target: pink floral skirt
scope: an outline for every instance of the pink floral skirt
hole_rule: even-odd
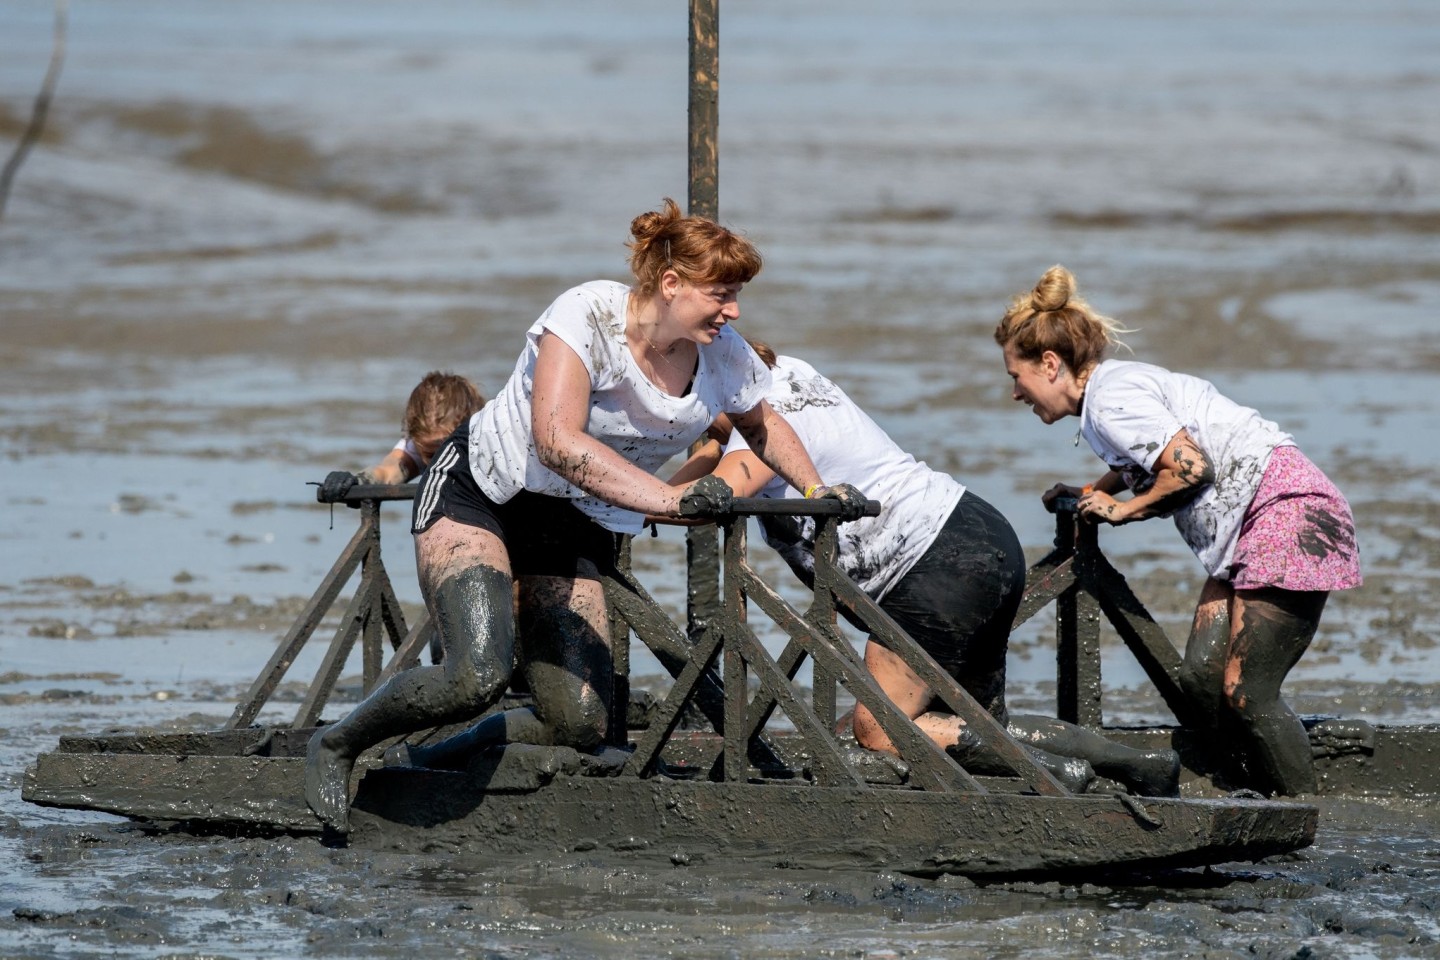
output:
[[[1256,494],[1244,517],[1233,558],[1231,584],[1237,589],[1281,588],[1296,591],[1330,591],[1356,587],[1362,583],[1353,517],[1347,501],[1333,483],[1295,446],[1281,446],[1273,450]]]

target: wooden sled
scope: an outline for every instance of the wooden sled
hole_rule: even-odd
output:
[[[382,766],[379,747],[362,756],[355,779],[348,844],[418,851],[452,850],[543,855],[590,852],[677,864],[710,860],[978,875],[1031,874],[1083,868],[1181,867],[1268,857],[1312,844],[1319,814],[1315,805],[1227,797],[1167,799],[1069,792],[834,565],[838,505],[825,501],[742,500],[724,525],[717,608],[682,632],[625,568],[606,577],[617,678],[612,703],[629,704],[628,653],[631,635],[645,643],[675,680],[666,696],[647,711],[616,711],[608,745],[594,754],[517,744],[482,751],[463,772]],[[323,832],[302,799],[304,750],[356,641],[362,643],[366,694],[394,672],[417,664],[428,641],[428,624],[407,625],[380,559],[379,505],[413,496],[410,487],[361,486],[346,499],[361,510],[358,531],[221,731],[197,734],[66,737],[27,771],[21,795],[36,804],[105,811],[198,831]],[[839,608],[902,657],[1012,768],[1011,777],[975,777],[937,747],[885,698],[836,624]],[[800,612],[754,572],[746,556],[746,518],[763,512],[814,516],[819,532],[812,603]],[[259,728],[252,723],[355,572],[361,577],[293,723]],[[858,749],[835,735],[836,690],[842,686],[873,713],[901,754],[894,760]],[[1064,609],[1088,575],[1073,553],[1069,559],[1053,554],[1032,571],[1032,597],[1052,590],[1062,605],[1062,658],[1067,647]],[[778,657],[767,652],[745,621],[752,606],[780,626],[790,640]],[[806,660],[812,664],[813,691],[802,690],[793,680]],[[700,717],[707,730],[681,729],[689,717]],[[1148,650],[1153,634],[1133,627]],[[1072,714],[1087,700],[1071,696]],[[449,732],[418,733],[417,742]],[[1028,600],[1022,618],[1040,608]]]

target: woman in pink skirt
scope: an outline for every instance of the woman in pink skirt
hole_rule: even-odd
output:
[[[1027,403],[1047,425],[1072,415],[1080,418],[1080,434],[1110,469],[1083,488],[1058,483],[1042,496],[1048,508],[1058,496],[1076,497],[1079,517],[1116,525],[1169,515],[1207,571],[1179,679],[1201,723],[1240,734],[1242,759],[1253,787],[1271,794],[1297,795],[1316,791],[1307,731],[1279,694],[1284,678],[1312,641],[1329,592],[1361,584],[1353,517],[1344,496],[1277,425],[1222,396],[1210,382],[1151,365],[1104,358],[1122,329],[1076,296],[1074,275],[1059,265],[1047,271],[1033,290],[1014,299],[995,332],[1017,400]]]

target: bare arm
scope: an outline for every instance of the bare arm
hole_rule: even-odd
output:
[[[401,484],[406,483],[421,472],[419,466],[399,447],[390,451],[380,463],[365,470],[357,477],[363,482],[372,482],[378,484]]]
[[[682,486],[713,472],[720,462],[723,449],[720,443],[713,439],[707,439],[700,446],[670,478],[669,483],[674,486]]]
[[[722,448],[714,439],[708,441],[679,468],[671,478],[670,483],[676,486],[685,486],[697,479],[712,473],[726,481],[736,497],[754,497],[776,475],[751,450],[740,450],[721,456]],[[646,521],[652,523],[659,522],[689,525],[706,522],[651,516]]]
[[[547,331],[540,340],[532,391],[532,432],[537,454],[542,464],[576,486],[609,503],[638,512],[658,516],[676,516],[682,491],[636,466],[585,432],[589,414],[590,384],[588,372],[580,357],[563,341]]]
[[[788,422],[773,410],[763,399],[758,405],[746,413],[731,415],[731,419],[761,463],[796,489],[802,491],[821,484],[821,478],[803,445]]]
[[[1081,497],[1077,505],[1077,513],[1098,521],[1119,525],[1169,513],[1187,504],[1215,481],[1214,469],[1203,451],[1183,428],[1166,445],[1153,468],[1154,482],[1148,490],[1124,501],[1116,501],[1110,492],[1099,488]]]

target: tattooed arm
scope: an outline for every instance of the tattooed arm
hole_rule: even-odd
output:
[[[1186,505],[1215,480],[1214,469],[1203,451],[1183,428],[1166,445],[1153,468],[1154,483],[1144,492],[1124,501],[1116,501],[1109,491],[1096,489],[1080,498],[1077,505],[1077,513],[1096,521],[1118,525],[1167,514]]]

